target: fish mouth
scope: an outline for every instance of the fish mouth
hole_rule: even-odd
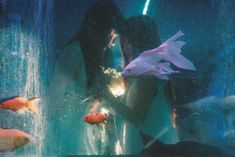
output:
[[[122,78],[123,77],[127,77],[126,73],[122,72],[121,73]]]
[[[85,122],[87,122],[88,118],[89,117],[84,117],[83,120]]]
[[[121,76],[124,77],[132,77],[133,75],[128,73],[124,71],[122,73],[121,71]]]

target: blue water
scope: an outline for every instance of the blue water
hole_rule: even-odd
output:
[[[202,1],[190,0],[150,0],[146,15],[152,18],[157,25],[159,35],[162,42],[181,29],[186,34],[181,38],[186,42],[182,54],[195,64],[197,70],[194,76],[195,84],[182,80],[188,77],[187,73],[173,80],[177,89],[170,100],[165,93],[166,81],[161,80],[156,83],[157,89],[157,96],[152,100],[146,117],[140,125],[136,126],[121,115],[109,108],[110,103],[103,100],[97,110],[107,109],[111,118],[109,125],[103,125],[99,128],[88,124],[83,121],[83,117],[91,112],[92,106],[88,101],[83,101],[90,96],[85,94],[86,70],[84,64],[83,55],[75,53],[73,57],[68,59],[64,56],[63,51],[72,37],[77,33],[87,10],[95,1],[89,0],[20,0],[0,0],[0,6],[3,12],[0,16],[0,99],[16,96],[22,96],[27,98],[40,97],[39,109],[41,114],[34,114],[30,112],[19,114],[0,109],[0,128],[15,128],[26,132],[34,138],[32,142],[7,154],[13,156],[32,156],[75,155],[108,155],[137,154],[143,150],[144,144],[139,134],[140,130],[167,144],[173,144],[181,140],[191,140],[219,147],[225,150],[235,147],[235,136],[234,132],[235,118],[234,110],[230,109],[234,106],[233,98],[235,91],[234,45],[235,35],[234,27],[235,23],[234,10],[235,4],[234,0],[206,0]],[[209,112],[198,110],[194,114],[181,118],[175,127],[172,111],[177,108],[176,114],[180,114],[178,106],[197,101],[211,96],[216,99],[208,99]],[[142,15],[146,0],[128,0],[114,0],[115,4],[119,7],[125,18],[133,16]],[[73,80],[65,76],[71,69],[68,64],[67,71],[61,75],[57,74],[58,63],[62,61],[70,63],[78,63],[70,59],[78,57],[81,65],[83,74],[79,78],[75,74]],[[112,67],[121,72],[122,57],[120,43],[116,40],[112,55],[114,59]],[[227,98],[231,98],[227,106],[216,103]],[[171,105],[171,101],[177,103],[176,107]],[[227,113],[222,110],[228,106]],[[63,87],[65,81],[69,81],[67,85]],[[72,48],[67,51],[72,53]],[[57,82],[61,77],[62,82]],[[60,87],[64,89],[59,91]]]

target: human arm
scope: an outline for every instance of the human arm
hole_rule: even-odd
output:
[[[147,77],[145,78],[141,78],[135,79],[133,83],[130,86],[129,90],[127,90],[125,96],[124,94],[123,99],[119,98],[112,98],[110,102],[111,102],[111,107],[119,114],[124,118],[130,122],[136,125],[140,124],[144,120],[147,113],[149,109],[153,97],[155,96],[156,92],[156,79],[151,77]]]

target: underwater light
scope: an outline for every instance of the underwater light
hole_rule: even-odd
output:
[[[123,126],[122,134],[123,146],[127,145],[126,144],[126,134],[127,126],[126,122]]]
[[[105,108],[101,108],[101,113],[105,113],[108,114],[109,112],[109,110]]]
[[[112,79],[109,85],[108,86],[109,91],[111,92],[114,97],[117,97],[123,95],[125,92],[125,86],[124,81],[121,75],[117,77]]]
[[[146,0],[143,11],[143,13],[141,14],[146,15],[146,13],[147,13],[150,2],[150,0]]]
[[[123,95],[125,92],[124,83],[123,85],[121,84],[122,85],[110,86],[109,85],[109,89],[113,96],[116,97]]]
[[[124,153],[123,152],[122,148],[120,144],[120,141],[118,139],[117,142],[115,144],[115,151],[116,155],[120,155]]]
[[[172,113],[172,117],[173,127],[176,128],[176,117],[177,119],[176,109],[174,109]]]
[[[102,69],[103,73],[111,77],[112,79],[109,85],[108,86],[109,91],[111,92],[114,97],[117,97],[123,95],[125,92],[125,86],[123,78],[121,75],[121,73],[116,71],[117,70],[113,68],[109,68],[105,69],[103,66]]]

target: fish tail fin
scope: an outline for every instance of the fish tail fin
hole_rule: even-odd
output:
[[[30,100],[26,103],[26,107],[33,112],[38,113],[39,113],[39,108],[35,105],[37,105],[40,99],[41,98],[34,98]]]
[[[175,41],[176,40],[185,34],[183,33],[180,29],[177,33],[164,42],[164,43],[169,42]]]
[[[186,42],[182,41],[176,40],[183,35],[182,31],[180,31],[178,32],[162,44],[161,43],[160,47],[159,47],[161,51],[159,53],[163,56],[166,61],[168,61],[173,64],[179,68],[184,69],[193,70],[195,71],[196,69],[193,63],[182,55],[181,53],[181,49],[185,43]]]

